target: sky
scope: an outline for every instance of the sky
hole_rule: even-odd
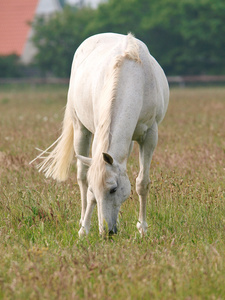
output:
[[[89,4],[90,2],[91,6],[95,7],[101,2],[103,1],[100,0],[85,0],[83,1]],[[68,3],[72,4],[76,4],[80,2],[80,0],[67,0]]]

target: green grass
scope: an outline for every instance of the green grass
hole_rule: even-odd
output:
[[[139,205],[135,189],[135,181],[138,171],[138,150],[136,146],[127,165],[132,187],[132,194],[122,207],[120,217],[120,226],[118,234],[112,238],[104,239],[99,236],[96,210],[93,215],[90,235],[82,240],[78,239],[80,212],[80,199],[78,186],[76,182],[76,169],[73,163],[70,178],[62,184],[46,178],[28,163],[37,155],[36,147],[43,149],[52,143],[59,135],[65,106],[67,89],[63,86],[41,86],[37,87],[1,86],[0,93],[0,299],[224,299],[225,291],[225,121],[225,88],[204,88],[172,89],[170,105],[165,119],[159,128],[159,142],[153,158],[151,170],[151,179],[152,183],[149,195],[147,215],[149,227],[147,235],[142,239],[137,232],[136,226]]]

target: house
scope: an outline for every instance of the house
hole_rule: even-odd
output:
[[[12,54],[16,54],[20,57],[22,62],[26,64],[30,63],[36,53],[36,50],[31,41],[31,38],[33,34],[33,30],[31,26],[31,22],[33,21],[36,16],[48,16],[57,11],[60,11],[62,8],[58,0],[1,0],[0,3],[0,56],[6,56]]]
[[[35,17],[41,16],[45,16],[47,17],[54,13],[62,10],[63,3],[66,4],[82,6],[85,5],[89,5],[95,8],[103,0],[0,0],[0,56],[6,56],[12,54],[17,54],[20,58],[21,62],[25,64],[29,64],[33,59],[37,51],[32,42],[31,39],[34,33],[31,24]]]

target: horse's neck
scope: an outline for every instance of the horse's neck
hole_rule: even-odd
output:
[[[92,149],[92,156],[95,157],[101,156],[102,152],[108,152],[118,163],[122,164],[126,164],[127,157],[129,152],[129,150],[133,135],[137,122],[139,114],[139,109],[134,107],[131,102],[130,104],[125,98],[121,99],[118,96],[114,104],[111,119],[110,131],[108,133],[107,138],[109,142],[108,148],[104,149],[101,132],[100,125],[96,131],[94,137]]]
[[[114,80],[110,81],[109,87],[115,89],[115,96],[110,100],[114,103],[106,102],[107,105],[101,105],[101,103],[97,103],[96,108],[100,117],[96,129],[93,147],[95,153],[101,152],[94,149],[104,150],[103,152],[107,152],[115,158],[118,162],[123,164],[127,158],[134,131],[138,121],[142,107],[143,101],[143,91],[144,85],[143,70],[142,66],[131,60],[125,60],[119,70],[119,80],[116,80],[116,89],[114,85]],[[99,149],[102,147],[107,144],[107,149]]]
[[[112,121],[110,131],[110,142],[108,151],[118,162],[122,164],[126,164],[133,135],[136,125],[137,125],[139,113],[138,108],[134,109],[131,104],[127,103],[123,103],[124,105],[118,109],[114,108],[112,117]]]

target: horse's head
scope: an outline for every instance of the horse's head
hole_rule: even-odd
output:
[[[95,174],[102,171],[101,170],[91,164],[91,159],[89,159],[89,164],[92,166],[89,170],[88,178],[89,190],[93,195],[97,203],[99,224],[99,230],[102,234],[107,227],[109,233],[117,233],[117,220],[119,211],[122,203],[128,198],[130,194],[131,188],[130,182],[126,172],[126,169],[121,165],[107,153],[103,153],[103,157],[104,169],[104,174]],[[88,163],[87,159],[84,160],[83,157],[79,157],[83,163]]]

